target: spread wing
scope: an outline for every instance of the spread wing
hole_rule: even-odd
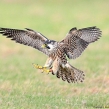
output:
[[[38,32],[36,32],[33,30],[25,28],[27,29],[25,30],[12,29],[8,28],[0,28],[0,34],[5,35],[3,36],[7,36],[7,38],[11,38],[11,40],[13,40],[17,42],[18,43],[30,46],[34,48],[39,50],[40,51],[46,54],[47,56],[49,53],[49,51],[45,48],[41,48],[42,44],[46,41],[48,40],[45,36]]]
[[[95,27],[90,27],[77,30],[76,28],[72,28],[67,35],[65,39],[60,42],[62,42],[67,45],[66,50],[65,48],[65,52],[68,57],[68,58],[73,59],[74,59],[80,56],[81,54],[89,44],[96,41],[100,38],[101,34],[101,32],[99,28],[97,28],[94,26]]]

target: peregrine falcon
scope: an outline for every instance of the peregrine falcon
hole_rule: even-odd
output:
[[[77,27],[70,29],[65,38],[61,41],[50,40],[40,33],[35,31],[31,29],[25,28],[26,30],[13,29],[7,28],[0,28],[0,34],[1,34],[8,37],[6,38],[10,38],[18,43],[30,46],[42,52],[48,56],[48,58],[44,66],[43,67],[36,64],[33,64],[34,67],[43,71],[44,72],[48,73],[51,72],[52,74],[57,76],[57,78],[62,78],[63,81],[66,81],[66,79],[68,83],[82,82],[84,80],[84,76],[85,76],[84,72],[74,67],[67,61],[67,57],[70,59],[75,59],[80,56],[87,46],[91,43],[96,41],[100,38],[102,33],[100,29],[95,26],[91,27],[90,27],[79,29],[75,28]]]

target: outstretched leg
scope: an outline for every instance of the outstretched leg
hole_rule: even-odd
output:
[[[32,65],[37,69],[41,69],[43,71],[41,72],[46,72],[47,73],[52,72],[52,69],[50,68],[52,64],[53,60],[50,58],[48,58],[44,66],[45,67],[34,64]]]
[[[56,74],[59,69],[60,65],[60,59],[58,57],[54,60],[52,70],[52,74]]]

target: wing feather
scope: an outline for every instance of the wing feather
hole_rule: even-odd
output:
[[[68,58],[73,59],[74,59],[80,56],[85,49],[89,44],[98,40],[101,36],[101,32],[99,28],[97,28],[94,26],[95,27],[90,27],[77,30],[77,28],[72,28],[67,35],[65,39],[60,42],[62,42],[67,45],[65,49],[65,52],[68,57]]]
[[[7,28],[0,28],[0,34],[5,35],[3,36],[7,36],[7,38],[11,38],[11,40],[13,40],[17,42],[18,43],[30,46],[36,49],[37,49],[42,52],[46,54],[47,56],[49,53],[49,51],[47,49],[43,48],[41,48],[42,44],[46,41],[48,40],[45,36],[38,32],[36,32],[33,30],[26,28],[26,30],[13,29]]]
[[[78,33],[80,37],[80,38],[87,42],[89,42],[89,43],[97,41],[101,35],[101,32],[99,28],[96,28],[96,26],[92,27],[91,27],[80,29],[79,28]]]

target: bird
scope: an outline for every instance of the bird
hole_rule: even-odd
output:
[[[39,69],[48,74],[48,73],[52,72],[50,73],[54,75],[58,78],[60,78],[64,81],[66,81],[69,83],[83,82],[85,77],[85,73],[82,71],[74,67],[69,63],[67,58],[71,59],[75,59],[79,57],[87,47],[90,43],[92,43],[96,41],[101,37],[102,33],[102,31],[98,28],[95,26],[91,26],[93,27],[85,27],[87,28],[78,29],[75,27],[71,28],[64,39],[60,41],[51,40],[49,39],[39,32],[33,30],[28,28],[23,29],[25,30],[6,28],[0,28],[0,34],[7,37],[16,42],[22,44],[33,47],[34,48],[42,52],[48,56],[44,66],[42,66],[33,63],[33,66],[37,69]]]

